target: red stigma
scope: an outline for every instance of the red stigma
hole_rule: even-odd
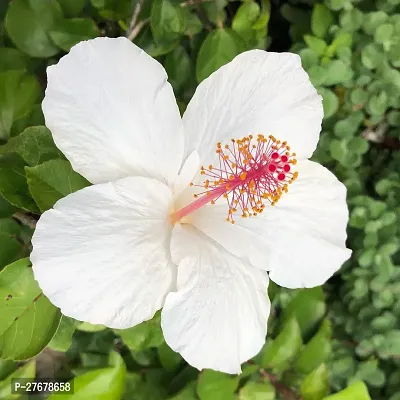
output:
[[[265,201],[269,202],[271,206],[275,205],[282,195],[288,191],[288,187],[298,176],[298,172],[291,172],[291,165],[296,165],[295,153],[289,153],[290,148],[286,142],[281,142],[271,135],[267,138],[260,134],[255,138],[251,135],[239,140],[232,139],[230,145],[217,144],[216,152],[219,159],[218,166],[209,165],[208,168],[202,167],[200,173],[207,179],[200,185],[190,184],[206,190],[195,195],[196,200],[173,215],[171,220],[176,221],[208,203],[214,204],[221,196],[227,200],[228,206],[228,214],[226,220],[234,224],[233,214],[240,210],[242,217],[250,217],[262,212],[265,208]]]

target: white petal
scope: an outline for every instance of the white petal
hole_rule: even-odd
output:
[[[159,63],[127,39],[122,37],[117,39],[99,38],[79,43],[55,65],[47,68],[48,82],[43,107],[46,124],[52,132],[56,144],[71,162],[74,169],[93,183],[113,181],[122,177],[138,175],[152,177],[170,182],[177,174],[182,163],[183,143],[182,122],[171,86],[168,82],[165,70]]]
[[[267,322],[270,310],[270,302],[267,295],[268,277],[266,273],[250,266],[233,256],[190,225],[177,225],[172,232],[171,253],[173,261],[178,265],[178,291],[168,295],[162,312],[162,327],[166,341],[173,350],[180,353],[187,362],[198,369],[208,368],[232,374],[241,373],[240,365],[258,353],[263,345],[267,331]]]
[[[352,252],[345,247],[348,212],[346,201],[346,188],[334,175],[321,165],[304,159],[296,165],[299,175],[298,179],[289,186],[289,191],[281,197],[275,207],[267,207],[263,213],[253,218],[242,219],[238,216],[234,225],[225,222],[227,211],[227,205],[206,206],[193,217],[192,222],[196,227],[218,242],[233,254],[242,258],[258,268],[270,271],[270,279],[279,284],[288,288],[311,287],[321,285],[334,274],[350,256]]]
[[[115,182],[91,186],[70,195],[56,203],[53,210],[46,211],[40,219],[32,240],[33,250],[31,257],[35,278],[45,294],[65,315],[94,324],[101,324],[114,328],[127,328],[149,319],[162,307],[167,293],[176,288],[176,266],[170,261],[169,239],[171,231],[167,216],[172,195],[169,188],[160,182],[150,178],[130,177]]]
[[[180,195],[183,191],[189,187],[189,184],[193,178],[200,169],[200,164],[198,152],[195,149],[187,158],[183,164],[180,172],[177,178],[174,183],[173,190],[175,198]]]
[[[271,134],[288,143],[296,154],[298,159],[309,158],[315,149],[318,141],[323,115],[322,101],[301,65],[300,56],[289,53],[275,53],[258,50],[252,50],[239,55],[233,61],[222,67],[199,85],[193,98],[189,104],[183,117],[183,121],[187,138],[185,152],[189,153],[194,149],[198,150],[202,164],[207,165],[215,159],[215,150],[217,142],[223,142],[231,138],[240,139],[249,134]]]

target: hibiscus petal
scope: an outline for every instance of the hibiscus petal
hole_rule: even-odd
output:
[[[234,374],[242,372],[240,365],[258,353],[263,345],[267,331],[267,322],[270,310],[270,302],[267,295],[268,277],[266,273],[242,262],[190,225],[177,225],[173,231],[171,245],[172,260],[178,265],[178,291],[168,294],[162,313],[162,327],[166,341],[173,350],[180,353],[187,362],[198,369],[208,368]]]
[[[53,209],[44,213],[38,223],[32,240],[33,250],[31,257],[34,275],[44,293],[65,315],[95,324],[101,324],[114,328],[127,328],[149,319],[162,307],[166,294],[176,288],[176,267],[170,259],[169,241],[171,230],[167,217],[172,195],[169,188],[157,180],[140,177],[128,177],[115,182],[91,186],[70,195],[57,202]]]
[[[321,98],[313,87],[301,65],[300,56],[289,53],[275,53],[258,50],[253,50],[241,54],[201,83],[187,108],[183,118],[183,122],[187,138],[185,151],[187,155],[194,149],[198,149],[202,164],[207,165],[215,160],[215,147],[218,142],[223,142],[232,138],[240,139],[249,134],[272,134],[278,139],[288,142],[292,150],[296,152],[298,159],[309,158],[315,149],[318,141],[323,113]]]
[[[55,143],[71,162],[74,169],[93,183],[109,182],[127,176],[147,176],[171,182],[177,174],[182,162],[183,144],[182,122],[171,86],[167,81],[166,72],[160,64],[126,38],[96,38],[77,45],[55,65],[47,69],[48,82],[43,107],[46,124],[52,132]]]
[[[263,213],[253,218],[242,219],[239,215],[234,225],[225,222],[228,207],[222,204],[205,207],[192,217],[192,223],[235,255],[249,262],[258,268],[270,271],[270,279],[279,284],[288,288],[311,287],[321,285],[334,274],[350,256],[352,252],[345,247],[348,212],[346,201],[346,189],[328,169],[314,162],[303,160],[296,165],[299,175],[298,179],[290,185],[288,193],[282,195],[275,207],[266,207]]]

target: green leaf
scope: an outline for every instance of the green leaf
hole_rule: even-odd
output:
[[[245,386],[241,388],[239,393],[238,400],[275,400],[275,388],[271,384],[267,382],[262,383],[252,382],[248,382]]]
[[[5,266],[15,261],[22,255],[22,251],[21,244],[14,238],[0,231],[0,244],[1,242],[0,251],[0,270]]]
[[[334,132],[337,137],[342,138],[351,138],[355,135],[364,119],[364,114],[361,112],[355,112],[348,117],[340,120],[335,124],[334,128]],[[356,99],[355,104],[360,105],[363,99],[360,97]],[[365,145],[360,145],[363,147]],[[352,97],[353,99],[353,92]]]
[[[324,398],[322,400],[371,400],[371,397],[369,395],[368,390],[364,382],[355,382],[347,388],[337,393]]]
[[[358,365],[358,369],[355,377],[366,382],[371,386],[376,387],[383,387],[385,380],[385,375],[382,370],[379,369],[377,360],[368,361],[362,362]]]
[[[394,110],[390,112],[389,112],[387,117],[389,125],[396,127],[400,127],[400,111]]]
[[[0,233],[5,234],[8,236],[12,237],[16,235],[20,232],[20,226],[14,219],[10,218],[0,218]]]
[[[138,351],[147,349],[151,347],[159,347],[164,341],[163,335],[161,330],[160,321],[160,313],[157,313],[153,319],[142,323],[129,329],[117,330],[114,331],[119,335],[120,335],[125,344],[133,351]]]
[[[349,0],[327,0],[327,2],[329,6],[330,9],[337,11],[344,8],[349,2]]]
[[[367,102],[368,98],[368,92],[361,88],[355,88],[351,93],[350,97],[352,104],[358,106],[362,106]]]
[[[178,0],[154,0],[151,13],[150,25],[156,42],[161,42],[165,41],[170,42],[176,41],[185,31],[187,14]]]
[[[28,65],[29,59],[26,55],[17,49],[4,47],[0,47],[0,73],[5,72],[9,70],[22,70],[26,69],[27,65]]]
[[[64,160],[51,160],[33,167],[25,167],[29,189],[36,203],[42,212],[43,212],[53,207],[58,200],[68,195],[89,185],[89,182],[84,178],[74,171],[68,161]]]
[[[27,128],[33,126],[43,126],[45,123],[43,112],[40,104],[34,104],[29,111],[29,112],[14,122],[11,129],[10,136],[13,137],[17,136]]]
[[[319,287],[309,289],[300,289],[291,301],[285,308],[283,312],[283,321],[285,322],[294,317],[295,317],[299,325],[303,338],[308,337],[316,328],[322,319],[326,311],[323,290]]]
[[[344,32],[339,32],[335,37],[331,44],[328,47],[326,51],[326,56],[328,57],[332,57],[336,54],[341,50],[350,48],[352,44],[352,36],[350,33]]]
[[[211,370],[205,370],[201,372],[198,381],[197,390],[200,400],[234,400],[234,393],[237,387],[239,382],[239,378],[232,376],[219,372]]]
[[[85,5],[86,0],[57,0],[60,5],[65,16],[68,17],[75,17],[79,15],[82,11]]]
[[[303,400],[320,400],[327,395],[329,390],[328,371],[325,364],[321,364],[316,368],[306,377],[301,385],[300,390]]]
[[[384,114],[389,105],[388,102],[388,97],[385,91],[380,93],[372,96],[369,100],[367,104],[367,110],[370,114],[374,116],[374,115],[379,116]]]
[[[253,1],[245,2],[240,6],[235,15],[232,22],[232,29],[240,36],[246,41],[252,40],[254,33],[253,25],[259,17],[261,10],[259,5]]]
[[[126,379],[126,387],[124,395],[122,400],[165,400],[167,397],[164,389],[158,381],[150,379],[150,373],[146,374],[128,373]],[[198,398],[189,395],[194,391],[193,387],[189,387],[188,390],[184,391],[176,396],[167,399],[172,400],[195,400]]]
[[[321,88],[318,91],[320,95],[322,95],[323,100],[324,116],[325,119],[329,118],[334,115],[337,111],[339,107],[339,100],[335,93],[332,91],[327,89]]]
[[[361,137],[355,137],[350,140],[348,144],[348,148],[349,152],[355,153],[358,154],[364,154],[368,151],[369,147],[369,142],[365,139]]]
[[[48,346],[52,349],[57,351],[66,352],[70,347],[72,343],[72,337],[76,329],[77,321],[69,317],[63,315],[60,322],[57,330],[51,341],[49,342]]]
[[[387,43],[391,44],[390,43],[394,32],[394,26],[390,24],[383,24],[378,27],[377,28],[374,35],[375,41],[384,45]]]
[[[378,11],[374,12],[371,12],[366,14],[363,21],[363,28],[366,33],[370,35],[374,35],[375,32],[378,27],[385,23],[388,19],[388,15],[382,11]]]
[[[81,331],[88,332],[99,332],[104,330],[107,328],[103,325],[94,325],[87,322],[82,322],[77,325],[77,329]]]
[[[191,37],[201,32],[203,28],[203,24],[199,18],[196,14],[192,12],[188,12],[187,15],[187,20],[184,34],[190,37]]]
[[[48,400],[86,400],[91,399],[102,400],[119,399],[122,397],[124,390],[126,375],[126,368],[122,358],[117,352],[112,352],[110,357],[113,367],[103,368],[88,372],[73,379],[74,394],[61,394],[55,393],[49,396]]]
[[[318,3],[314,5],[311,20],[311,28],[314,35],[318,37],[323,38],[332,24],[334,20],[332,12],[323,4],[318,4]]]
[[[182,361],[182,358],[179,353],[174,352],[165,342],[158,347],[158,355],[161,363],[164,368],[169,371],[175,371]]]
[[[253,25],[253,29],[254,29],[265,32],[265,36],[267,33],[269,20],[270,20],[271,13],[271,9],[270,0],[261,0],[261,12],[259,18],[255,22]]]
[[[340,23],[342,27],[346,30],[351,32],[356,31],[360,28],[363,21],[363,13],[357,9],[353,8],[340,14]]]
[[[380,357],[385,358],[396,357],[400,357],[400,330],[392,330],[385,333],[385,339],[382,343],[377,350]]]
[[[201,82],[218,69],[225,64],[231,61],[234,57],[240,53],[243,48],[243,43],[241,38],[231,29],[216,29],[208,34],[201,46],[196,63],[196,73],[198,82]]]
[[[0,274],[0,314],[1,318],[0,331],[0,357],[21,360],[33,357],[37,354],[46,346],[53,336],[58,326],[61,316],[60,311],[54,306],[50,302],[42,293],[33,275],[29,260],[22,259],[6,267]]]
[[[325,85],[329,86],[333,85],[337,85],[337,84],[346,82],[352,79],[353,75],[353,71],[350,66],[346,64],[340,60],[333,60],[328,62],[325,66],[326,70],[326,78]]]
[[[374,69],[378,67],[382,62],[384,55],[383,51],[381,47],[375,43],[371,43],[369,44],[368,44],[364,47],[363,48],[361,52],[361,58],[363,65],[369,69]]]
[[[62,154],[55,145],[50,132],[45,126],[34,126],[26,129],[19,135],[10,139],[7,144],[3,148],[4,151],[10,152],[14,152],[20,155],[29,166],[35,166],[51,159],[59,159],[64,158]]]
[[[35,361],[31,361],[18,369],[10,375],[5,379],[0,382],[0,399],[11,400],[17,399],[22,396],[19,394],[14,394],[11,392],[12,384],[12,379],[23,379],[27,382],[30,381],[34,381],[36,370]]]
[[[14,372],[18,368],[18,364],[16,361],[12,360],[4,360],[0,359],[0,381],[3,381],[6,377]]]
[[[53,43],[48,35],[48,33],[59,24],[63,17],[61,8],[56,0],[12,0],[6,16],[6,25],[7,31],[13,41],[20,50],[33,57],[47,58],[57,54],[59,50]]]
[[[308,70],[308,72],[311,82],[314,86],[320,86],[326,83],[328,76],[328,74],[327,69],[319,65],[312,65]]]
[[[191,382],[189,385],[182,390],[176,395],[172,397],[168,397],[168,400],[197,400],[196,391],[196,386],[194,382]],[[143,399],[146,400],[148,399]]]
[[[0,194],[0,218],[2,218],[12,216],[17,209],[13,206]],[[0,192],[1,194],[1,189]],[[0,181],[1,182],[1,178]]]
[[[17,154],[11,153],[0,157],[0,194],[11,204],[19,208],[36,213],[38,212],[37,207],[30,195],[24,169],[25,165],[24,161]]]
[[[96,25],[92,19],[84,18],[76,18],[74,19],[66,20],[59,22],[55,28],[49,32],[49,34],[54,43],[63,50],[67,52],[75,45],[82,41],[92,39],[99,36],[99,31]]]
[[[308,47],[319,55],[323,55],[327,47],[327,46],[326,42],[322,39],[309,35],[304,35],[304,39]]]
[[[305,70],[309,72],[309,70],[312,66],[316,66],[319,62],[319,57],[317,53],[315,51],[308,48],[307,48],[299,50],[299,54],[300,56],[302,61],[302,65]]]
[[[218,0],[214,1],[202,2],[202,7],[204,10],[207,19],[212,23],[218,27],[222,26],[226,19],[226,13],[225,9],[228,3],[228,0]]]
[[[167,72],[169,80],[171,84],[176,92],[188,85],[193,74],[194,76],[194,67],[190,58],[188,54],[183,46],[179,45],[171,52],[166,56],[165,62],[164,66]]]
[[[24,73],[24,71],[9,71],[7,72],[0,73],[0,140],[8,140],[10,133],[10,131],[14,121],[28,113],[40,95],[40,88],[35,78]]]
[[[290,363],[297,355],[302,345],[301,331],[298,322],[293,316],[286,323],[282,330],[274,340],[266,345],[265,351],[261,363],[264,368],[272,368],[278,370],[284,370],[288,367]]]
[[[296,360],[295,365],[296,370],[303,373],[310,373],[316,368],[320,365],[327,360],[330,355],[332,350],[331,339],[332,330],[330,321],[326,319],[323,322],[319,330],[313,337],[304,347]]]

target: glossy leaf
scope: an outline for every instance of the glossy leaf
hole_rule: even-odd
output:
[[[232,29],[238,34],[246,41],[248,41],[253,38],[254,32],[254,28],[253,26],[259,16],[261,11],[260,7],[257,2],[252,1],[248,1],[243,3],[239,8],[232,22]]]
[[[68,161],[64,160],[51,160],[33,167],[25,167],[29,190],[41,211],[43,212],[52,207],[60,199],[72,193],[89,185],[89,182],[84,178],[74,171]]]
[[[54,306],[49,301],[42,293],[33,275],[29,260],[24,259],[11,264],[1,271],[0,276],[0,357],[21,360],[30,358],[39,353],[47,344],[51,339],[56,331],[61,317],[60,311]]]
[[[323,398],[323,400],[371,400],[371,397],[369,395],[368,390],[366,386],[363,382],[356,382],[351,385],[347,388],[335,394]]]
[[[320,38],[324,37],[332,23],[334,19],[331,10],[323,4],[316,3],[313,9],[311,20],[311,28],[314,35]]]
[[[300,389],[302,395],[303,400],[320,400],[327,395],[329,389],[328,372],[325,364],[322,364],[318,367],[307,376],[302,383]]]
[[[71,318],[63,315],[60,321],[59,325],[55,334],[52,339],[48,345],[51,349],[58,351],[66,352],[70,347],[72,343],[72,337],[76,329],[78,322]]]
[[[11,388],[12,390],[12,379],[22,379],[26,382],[33,381],[35,377],[36,368],[35,367],[35,361],[32,361],[22,366],[6,378],[0,382],[0,399],[8,400],[12,400],[20,398],[22,396],[19,394],[13,394]]]
[[[186,27],[187,15],[184,9],[180,6],[180,2],[176,0],[155,0],[152,7],[150,25],[156,42],[161,42],[165,41],[169,42],[173,42],[179,38],[184,32]]]
[[[159,347],[164,341],[161,329],[160,322],[160,315],[158,312],[154,318],[150,321],[146,321],[134,327],[128,329],[120,330],[114,330],[119,335],[120,335],[125,344],[133,351],[138,351],[146,349],[152,347]]]
[[[15,206],[25,210],[37,213],[38,209],[29,192],[28,185],[26,180],[24,168],[25,164],[23,160],[16,153],[10,153],[0,157],[0,194],[10,203]]]
[[[21,244],[13,237],[0,231],[0,244],[1,242],[0,251],[0,270],[5,266],[17,260],[22,254]]]
[[[55,28],[49,32],[49,35],[55,44],[63,50],[68,52],[71,48],[71,47],[82,41],[92,39],[99,36],[99,31],[96,25],[93,20],[89,19],[79,18],[74,18],[76,19],[65,20],[57,24]]]
[[[45,126],[34,126],[26,129],[19,135],[10,139],[6,146],[4,146],[3,151],[10,152],[14,152],[20,155],[29,166],[35,166],[49,160],[54,159],[65,158],[55,145],[50,132]]]
[[[197,392],[200,400],[234,400],[234,393],[237,387],[239,382],[238,378],[219,372],[211,370],[204,370],[200,375],[198,382],[197,388]]]
[[[158,348],[158,355],[161,363],[166,370],[171,371],[175,371],[179,365],[180,365],[183,360],[179,353],[174,352],[165,342]]]
[[[107,368],[103,368],[88,372],[73,379],[74,394],[66,394],[53,393],[47,400],[82,400],[93,399],[100,400],[121,399],[124,391],[126,375],[126,367],[122,358],[117,352],[112,352],[110,358],[112,366]]]
[[[57,0],[62,8],[63,12],[66,17],[75,17],[79,15],[82,11],[85,5],[86,0]]]
[[[15,121],[28,113],[31,109],[34,103],[38,100],[40,93],[40,88],[35,78],[29,75],[26,75],[24,71],[16,71],[18,70],[0,73],[0,140],[6,140],[9,138],[11,129],[14,122]]]
[[[243,387],[239,390],[238,400],[275,400],[275,388],[270,384],[266,382],[262,383],[253,382],[249,382]]]
[[[6,25],[8,33],[13,41],[20,50],[33,57],[50,57],[56,55],[59,51],[58,47],[52,42],[48,34],[63,18],[61,7],[56,0],[13,0],[8,10],[6,18]]]
[[[317,327],[317,325],[322,319],[326,311],[326,306],[324,300],[324,295],[322,289],[319,287],[309,289],[300,289],[283,311],[283,321],[286,321],[292,317],[295,317],[298,323],[304,338],[308,337],[313,330]]]
[[[292,318],[288,319],[282,330],[274,340],[266,345],[265,352],[262,359],[262,366],[265,368],[270,368],[278,370],[284,370],[288,367],[290,363],[297,355],[302,345],[301,331],[298,322],[293,316]]]
[[[243,50],[243,43],[241,38],[236,33],[230,29],[218,29],[209,33],[205,39],[200,49],[196,63],[196,76],[199,83],[208,77],[212,73],[231,60]]]
[[[29,57],[25,54],[18,50],[13,48],[4,47],[0,47],[0,73],[5,72],[9,70],[22,70],[26,69],[29,62]]]
[[[309,373],[319,366],[319,365],[327,360],[330,355],[332,350],[331,339],[332,330],[330,321],[326,319],[322,323],[320,328],[310,341],[306,344],[300,353],[295,363],[295,367],[297,371],[304,373]]]

